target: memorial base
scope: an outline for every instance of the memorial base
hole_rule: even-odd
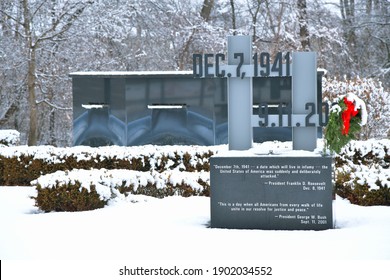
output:
[[[211,228],[248,229],[279,230],[323,230],[333,228],[332,205],[331,157],[294,157],[266,156],[240,157],[212,157],[210,161],[211,199]]]

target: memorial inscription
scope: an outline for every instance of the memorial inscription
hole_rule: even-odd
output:
[[[270,53],[264,52],[252,54],[252,41],[251,36],[228,36],[228,52],[226,57],[224,53],[213,54],[209,53],[203,54],[193,54],[193,77],[198,78],[228,78],[228,128],[229,150],[249,150],[252,146],[253,134],[252,127],[293,127],[293,150],[307,150],[312,151],[316,148],[317,126],[325,126],[328,121],[328,104],[319,102],[317,98],[317,77],[316,54],[312,52],[299,52],[289,53],[277,52],[272,59]],[[257,77],[292,77],[292,103],[287,105],[279,101],[278,114],[269,114],[269,106],[274,106],[279,100],[273,100],[273,105],[262,102],[258,106],[258,115],[252,115],[253,101],[253,93],[252,78]],[[222,64],[227,59],[228,64]],[[325,115],[321,112],[325,109]]]
[[[311,229],[316,230],[332,228],[333,224],[332,212],[331,165],[331,158],[321,157],[304,157],[300,158],[292,157],[283,158],[267,156],[265,157],[228,158],[224,157],[211,159],[211,183],[213,187],[211,191],[212,200],[211,215],[212,227],[274,229]]]
[[[317,73],[316,54],[312,52],[300,52],[288,53],[278,52],[272,60],[270,54],[266,52],[252,55],[252,36],[228,36],[228,54],[193,54],[193,72],[195,78],[227,78],[228,86],[228,128],[229,150],[248,150],[252,148],[253,140],[253,127],[292,127],[292,150],[303,150],[313,152],[313,157],[287,157],[271,155],[240,157],[231,157],[213,156],[210,160],[211,214],[211,227],[241,229],[321,230],[333,228],[331,173],[331,159],[314,153],[316,148],[318,127],[326,124],[328,119],[327,113],[329,108],[317,100]],[[291,104],[285,104],[280,100],[273,100],[272,107],[279,103],[277,113],[270,114],[268,103],[258,103],[258,114],[253,116],[253,77],[259,76],[269,79],[273,76],[291,76]],[[221,64],[227,57],[227,64]],[[325,106],[325,116],[321,113]]]

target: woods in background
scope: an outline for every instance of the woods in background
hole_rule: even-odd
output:
[[[226,36],[236,34],[252,35],[255,50],[273,53],[280,51],[308,50],[318,52],[318,66],[327,70],[330,77],[365,78],[379,79],[383,84],[377,83],[388,92],[390,87],[390,2],[386,0],[343,0],[337,1],[315,0],[279,1],[261,0],[146,0],[142,1],[128,0],[92,0],[88,1],[74,0],[1,0],[0,8],[0,128],[12,128],[22,132],[22,140],[30,145],[45,144],[64,146],[71,145],[72,125],[72,104],[71,81],[67,74],[76,71],[131,71],[154,70],[191,70],[193,53],[217,53],[226,51]]]

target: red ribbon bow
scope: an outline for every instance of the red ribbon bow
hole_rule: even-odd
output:
[[[355,109],[355,106],[353,102],[348,100],[345,96],[344,98],[344,102],[346,106],[346,109],[342,112],[342,116],[343,124],[342,133],[343,135],[347,135],[349,131],[350,125],[350,119],[358,114],[358,110]]]

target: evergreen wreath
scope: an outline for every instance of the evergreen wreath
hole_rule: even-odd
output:
[[[341,96],[331,108],[328,123],[325,129],[325,145],[331,152],[340,153],[341,149],[351,141],[355,139],[360,131],[362,126],[366,124],[367,118],[366,106],[364,102],[354,94],[349,94],[346,96]]]

